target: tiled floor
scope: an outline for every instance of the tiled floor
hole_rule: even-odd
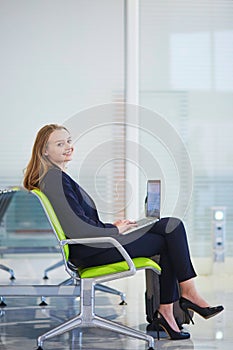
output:
[[[14,298],[6,298],[7,306],[0,311],[0,350],[37,350],[36,338],[40,335],[76,314],[79,307],[79,299],[59,297],[47,298],[48,306],[44,307],[38,306],[40,299],[33,297],[27,297]],[[197,277],[196,284],[203,295],[213,304],[222,303],[226,309],[223,313],[207,321],[195,315],[195,325],[186,325],[186,329],[191,332],[191,340],[175,341],[167,340],[164,333],[160,341],[155,340],[155,350],[192,350],[233,350],[233,324],[232,320],[233,306],[233,275],[226,271],[222,266],[211,275]],[[126,292],[128,305],[124,306],[119,305],[119,297],[99,292],[97,294],[96,310],[98,314],[131,327],[145,331],[146,327],[144,300],[144,272],[139,272],[136,276],[112,282],[110,285]],[[131,350],[148,349],[147,343],[104,330],[85,328],[67,333],[45,341],[43,346],[44,350],[91,350],[100,349]],[[43,268],[50,264],[46,259],[25,259],[21,258],[7,261],[8,265],[14,267],[16,275],[15,288],[20,284],[28,283],[29,278],[34,278],[37,271],[37,280],[33,283],[43,283],[41,279]],[[57,271],[51,272],[49,283],[53,283],[61,280],[67,276],[61,267]],[[1,285],[10,283],[9,278],[6,272],[0,271]]]

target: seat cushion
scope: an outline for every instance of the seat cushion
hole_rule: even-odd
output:
[[[78,268],[78,271],[81,278],[92,278],[101,276],[111,274],[117,273],[129,270],[128,264],[124,261],[120,262],[92,267],[84,268]],[[156,269],[157,273],[161,274],[161,269],[159,265],[154,261],[148,258],[143,257],[140,257],[132,259],[136,268],[136,269],[151,268],[149,267]]]

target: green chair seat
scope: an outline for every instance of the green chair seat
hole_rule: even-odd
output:
[[[112,274],[129,270],[128,263],[127,265],[126,261],[123,261],[104,265],[85,268],[78,268],[78,271],[81,278],[92,278],[105,275]],[[132,259],[136,269],[145,268],[147,267],[154,268],[160,273],[161,272],[161,268],[160,267],[157,263],[150,259],[145,257],[138,257]]]

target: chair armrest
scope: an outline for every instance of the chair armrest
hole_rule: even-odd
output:
[[[68,239],[60,241],[60,245],[63,246],[67,244],[69,245],[76,244],[93,244],[104,243],[108,243],[112,245],[117,249],[124,259],[129,267],[129,271],[132,275],[136,273],[136,268],[131,258],[127,252],[124,248],[115,238],[109,237],[97,237],[93,238],[88,238],[72,239]]]

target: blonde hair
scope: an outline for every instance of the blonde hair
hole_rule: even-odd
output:
[[[41,128],[38,132],[33,146],[31,158],[25,170],[23,184],[26,189],[31,190],[38,187],[41,180],[47,172],[53,165],[48,159],[45,155],[45,153],[49,137],[55,130],[60,130],[64,129],[64,130],[68,131],[64,126],[55,124],[48,124]]]

